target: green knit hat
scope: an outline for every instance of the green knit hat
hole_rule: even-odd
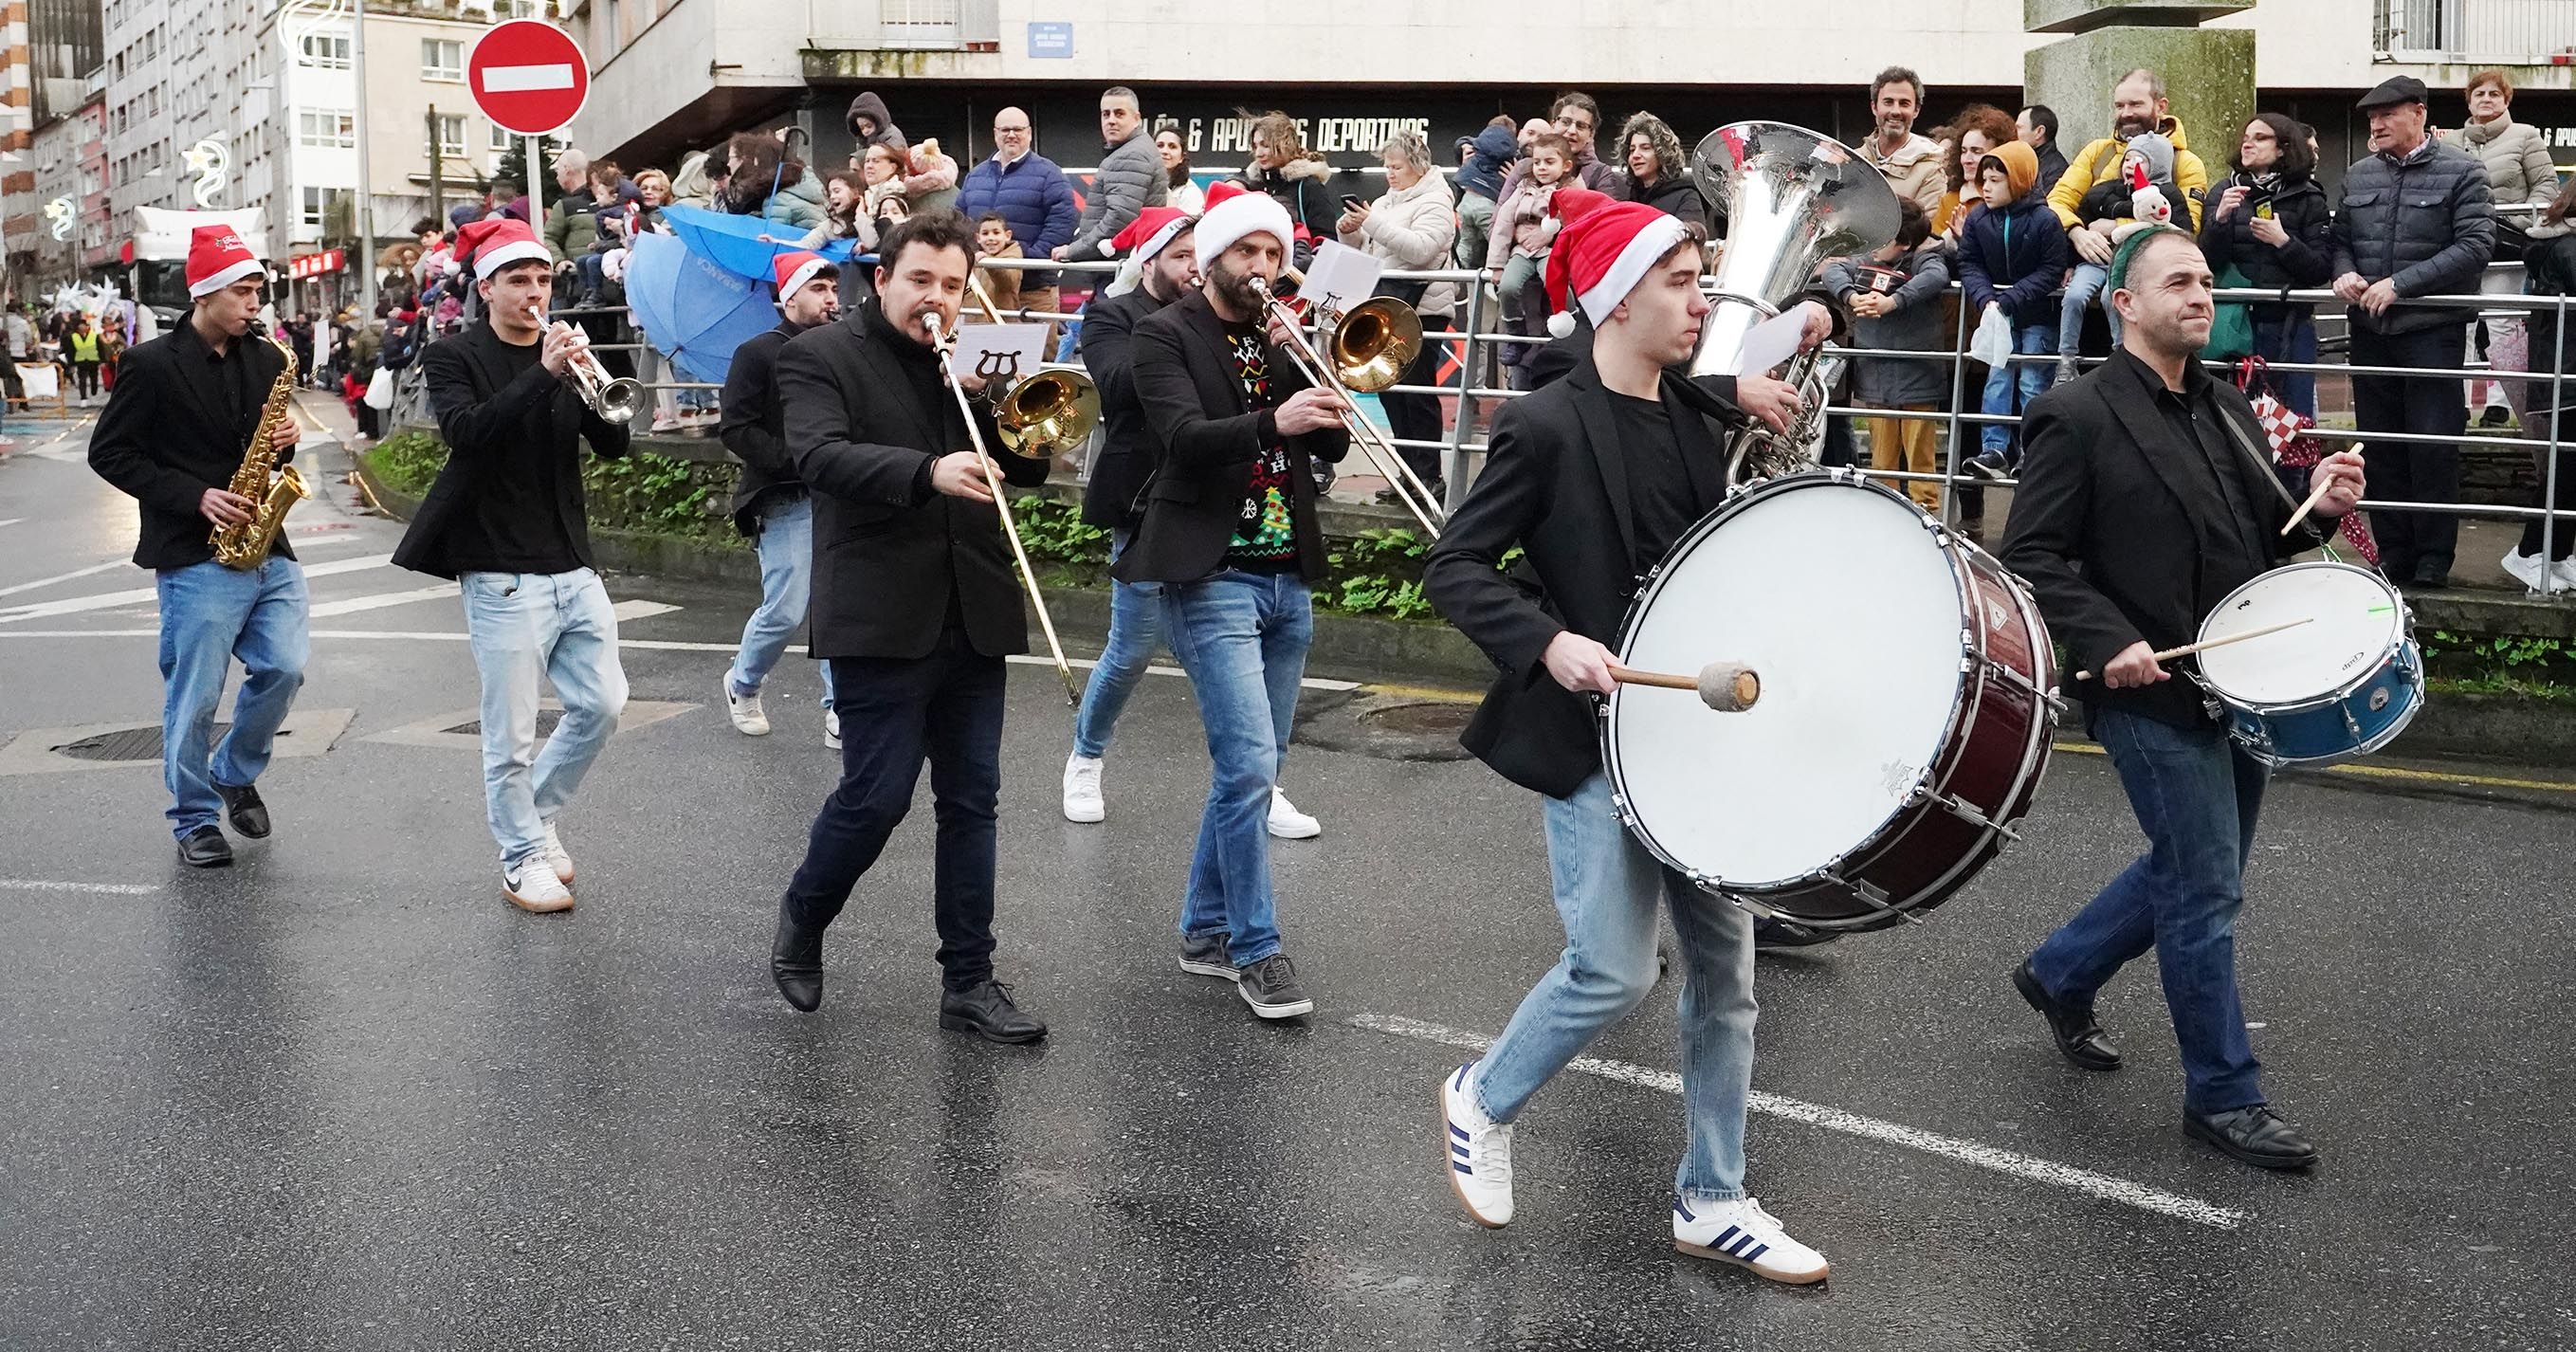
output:
[[[2137,231],[2121,243],[2114,255],[2108,270],[2107,292],[2126,289],[2127,274],[2135,257],[2140,254],[2151,240],[2163,235],[2175,235],[2191,240],[2191,233],[2171,224],[2164,224]]]

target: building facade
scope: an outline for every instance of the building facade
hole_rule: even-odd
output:
[[[102,86],[81,103],[52,115],[37,128],[32,141],[34,222],[27,266],[20,277],[22,290],[39,296],[64,284],[99,281],[112,263],[106,171],[105,98]]]

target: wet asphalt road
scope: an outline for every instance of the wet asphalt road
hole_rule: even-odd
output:
[[[531,918],[501,903],[471,745],[413,736],[476,703],[452,593],[325,616],[299,710],[353,712],[326,753],[279,759],[262,786],[281,826],[228,873],[190,874],[172,861],[155,765],[0,775],[0,1346],[14,1347],[981,1347],[2544,1348],[2576,1346],[2576,1198],[2568,1146],[2569,815],[2285,783],[2274,790],[2241,933],[2248,1010],[2274,1098],[2327,1152],[2313,1177],[2273,1177],[2226,1162],[2178,1134],[2179,1072],[2150,967],[2124,975],[2102,1007],[2131,1064],[2110,1077],[2065,1069],[2003,977],[2025,949],[2132,854],[2138,835],[2098,758],[2060,755],[2023,843],[1928,924],[1763,963],[1760,1088],[1783,1101],[1751,1122],[1752,1187],[1835,1268],[1827,1288],[1792,1292],[1671,1250],[1665,1224],[1680,1105],[1646,1076],[1565,1075],[1522,1120],[1518,1223],[1498,1233],[1464,1223],[1442,1175],[1432,1090],[1461,1054],[1437,1038],[1493,1034],[1558,948],[1533,800],[1479,768],[1299,747],[1286,784],[1327,832],[1276,851],[1285,932],[1321,1004],[1311,1021],[1263,1026],[1222,986],[1175,970],[1171,924],[1206,768],[1185,682],[1149,680],[1111,752],[1109,823],[1069,826],[1054,806],[1069,718],[1048,671],[1014,668],[1002,813],[1002,970],[1056,1031],[1039,1049],[994,1048],[935,1029],[927,805],[906,825],[829,940],[829,1003],[801,1018],[776,999],[763,966],[775,900],[834,771],[801,661],[772,681],[773,737],[743,740],[711,705],[726,653],[629,644],[630,718],[562,825],[582,871],[576,912]],[[149,601],[11,611],[149,585],[129,566],[27,587],[126,553],[132,509],[77,462],[77,438],[1,464],[0,742],[26,730],[158,719]],[[619,577],[613,595],[679,607],[626,622],[630,641],[730,646],[749,597]],[[296,516],[308,566],[386,553],[398,529],[316,502]],[[1655,1072],[1677,1064],[1669,991],[1600,1041],[1598,1057]],[[371,565],[314,580],[324,605],[429,589],[436,580]],[[1925,1134],[1894,1142],[1812,1123],[1821,1105]]]

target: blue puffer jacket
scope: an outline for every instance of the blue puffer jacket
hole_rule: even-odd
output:
[[[1029,257],[1042,257],[1073,240],[1080,213],[1071,188],[1061,168],[1044,157],[1031,152],[1006,168],[990,156],[970,169],[961,184],[955,207],[972,222],[988,212],[997,212],[1009,223],[1013,236]]]
[[[1473,146],[1473,152],[1465,164],[1456,171],[1454,182],[1462,192],[1473,193],[1491,200],[1499,200],[1505,176],[1517,154],[1517,141],[1513,129],[1489,125],[1468,143]]]
[[[2026,197],[2000,212],[1982,204],[1970,212],[1959,248],[1960,275],[1972,318],[1989,303],[2000,303],[2008,320],[2018,327],[2053,320],[2047,299],[2059,290],[2073,255],[2065,229],[2047,203]]]
[[[2435,139],[2430,153],[2401,165],[2386,155],[2372,154],[2353,164],[2345,175],[2336,209],[2334,273],[2356,273],[2369,282],[2392,278],[2399,297],[2474,293],[2496,245],[2491,186],[2482,160],[2455,145]],[[2449,325],[2464,326],[2472,316],[2467,310],[2424,307],[2393,307],[2377,319],[2355,306],[2348,311],[2353,324],[2387,335],[2414,332]]]

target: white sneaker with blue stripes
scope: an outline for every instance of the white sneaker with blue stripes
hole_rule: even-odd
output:
[[[1477,1104],[1469,1083],[1472,1064],[1461,1067],[1444,1080],[1441,1092],[1442,1135],[1450,1184],[1472,1220],[1490,1229],[1509,1224],[1514,1214],[1510,1155],[1512,1126],[1490,1120]]]
[[[1682,1252],[1738,1264],[1767,1279],[1787,1284],[1809,1284],[1827,1279],[1829,1268],[1824,1256],[1788,1236],[1779,1223],[1751,1196],[1729,1202],[1695,1205],[1678,1199],[1673,1210],[1674,1246]]]

